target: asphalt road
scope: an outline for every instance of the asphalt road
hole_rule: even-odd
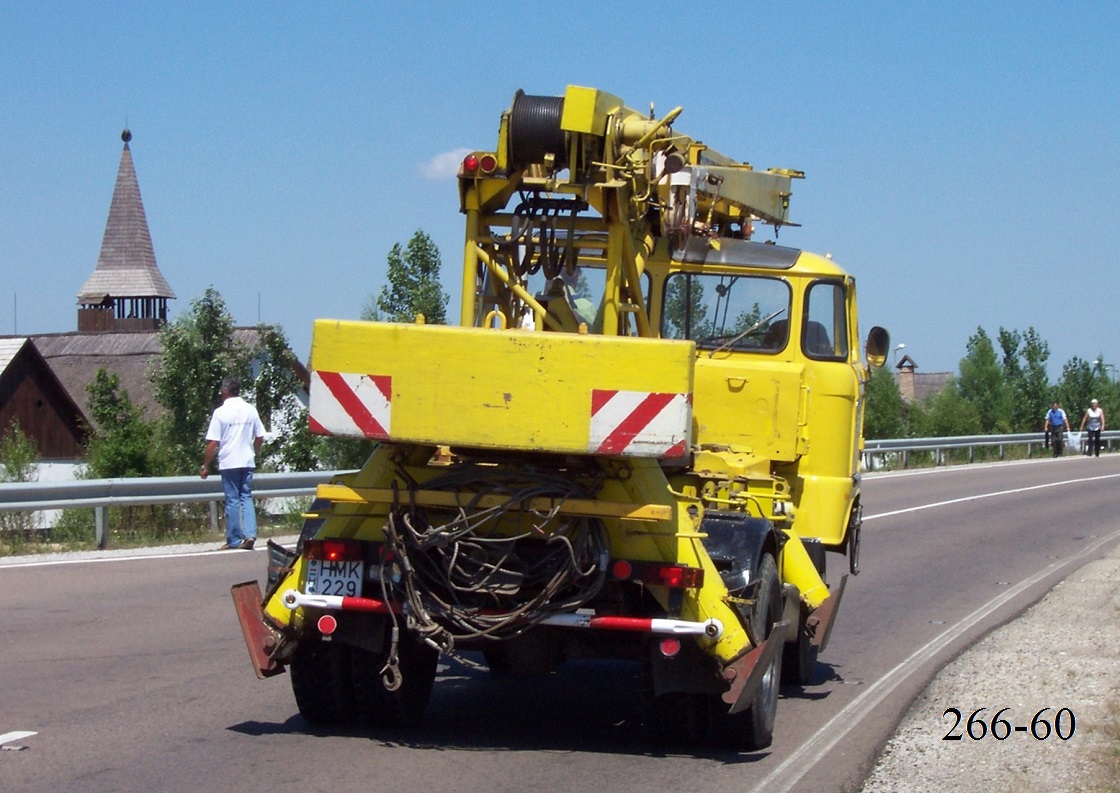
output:
[[[396,788],[431,792],[576,790],[839,791],[855,789],[912,699],[944,664],[986,632],[1014,617],[1071,571],[1104,553],[1120,539],[1113,495],[1120,455],[876,475],[866,477],[863,573],[850,581],[817,683],[804,688],[784,688],[773,747],[759,754],[668,754],[650,749],[643,737],[636,669],[620,663],[574,663],[546,680],[499,680],[455,663],[443,663],[425,725],[407,731],[332,733],[313,730],[298,716],[286,676],[259,681],[253,676],[229,596],[230,584],[264,576],[263,550],[0,567],[0,750],[0,768],[0,791],[342,791]],[[846,560],[830,555],[830,582],[846,569]]]

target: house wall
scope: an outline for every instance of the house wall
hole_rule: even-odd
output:
[[[55,380],[34,364],[34,359],[22,352],[9,366],[0,377],[0,434],[6,434],[13,420],[17,420],[23,432],[36,442],[40,457],[45,460],[74,459],[83,456],[83,442],[87,434],[69,407],[69,401],[60,390]]]

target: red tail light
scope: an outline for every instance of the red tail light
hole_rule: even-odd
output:
[[[645,585],[662,586],[677,589],[702,588],[704,579],[704,569],[668,563],[632,562],[625,560],[615,560],[611,566],[611,573],[615,579],[639,581]]]
[[[470,153],[463,159],[461,169],[461,175],[466,176],[475,176],[479,174],[488,175],[494,173],[498,165],[497,160],[495,155],[488,153],[481,154],[475,153]]]
[[[358,561],[362,559],[362,544],[356,541],[344,540],[309,540],[304,543],[303,554],[306,559],[313,559],[331,561]]]
[[[674,588],[700,588],[703,584],[703,569],[686,567],[674,565],[647,565],[642,572],[641,580],[648,585],[659,585]]]

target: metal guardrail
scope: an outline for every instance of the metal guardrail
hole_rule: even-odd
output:
[[[1007,446],[1025,446],[1028,458],[1034,456],[1035,449],[1042,450],[1045,444],[1042,432],[1021,434],[919,438],[866,440],[864,444],[863,463],[865,470],[876,470],[877,465],[888,455],[899,455],[903,468],[908,467],[911,453],[920,452],[933,453],[935,466],[945,465],[945,451],[968,448],[970,462],[974,461],[976,449],[995,448],[998,452],[999,459],[1004,459]],[[1120,441],[1120,431],[1104,431],[1101,436],[1103,450],[1111,451],[1113,443]],[[1082,444],[1086,441],[1087,433],[1082,433]]]
[[[202,502],[211,502],[212,522],[216,525],[216,503],[224,500],[220,476],[215,473],[205,480],[195,476],[83,480],[17,483],[0,483],[0,512],[37,511],[54,509],[91,508],[95,509],[95,540],[98,548],[104,548],[106,541],[106,509],[111,506],[121,506]],[[946,450],[968,449],[971,462],[977,449],[995,447],[1003,460],[1007,446],[1026,446],[1028,458],[1044,445],[1042,432],[1025,434],[865,440],[862,458],[864,470],[874,471],[887,455],[898,455],[904,468],[910,464],[910,454],[918,452],[933,452],[935,465],[944,465]],[[346,471],[257,473],[253,481],[254,498],[261,499],[307,496],[314,495],[317,486]],[[1101,444],[1111,452],[1113,443],[1120,442],[1120,431],[1104,431]]]
[[[224,500],[220,475],[213,474],[204,480],[197,476],[103,479],[20,483],[0,483],[0,512],[35,511],[54,509],[93,508],[95,512],[95,540],[98,548],[105,548],[106,539],[106,509],[111,506],[124,506],[200,502],[211,502],[214,516],[214,505]],[[324,471],[320,472],[258,473],[253,477],[253,495],[255,499],[313,496],[317,485],[328,482],[343,471]]]

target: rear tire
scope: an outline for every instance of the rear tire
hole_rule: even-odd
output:
[[[421,721],[431,695],[438,665],[439,652],[426,643],[403,631],[397,648],[400,686],[392,691],[386,689],[381,672],[388,656],[390,641],[386,636],[383,652],[377,652],[356,648],[351,649],[353,687],[359,717],[366,723],[378,727],[413,726]]]
[[[771,745],[773,735],[782,670],[782,656],[779,652],[774,657],[749,707],[735,714],[726,713],[727,705],[718,697],[714,697],[711,716],[713,737],[720,743],[731,748],[748,751],[758,751]],[[767,552],[760,562],[758,573],[759,583],[755,600],[748,618],[748,629],[752,638],[761,642],[769,637],[774,624],[781,621],[783,609],[780,584],[775,558]]]
[[[304,640],[297,647],[292,656],[289,669],[294,697],[301,716],[313,725],[330,725],[351,723],[356,715],[351,670],[350,648],[341,644],[325,642],[317,640]]]

